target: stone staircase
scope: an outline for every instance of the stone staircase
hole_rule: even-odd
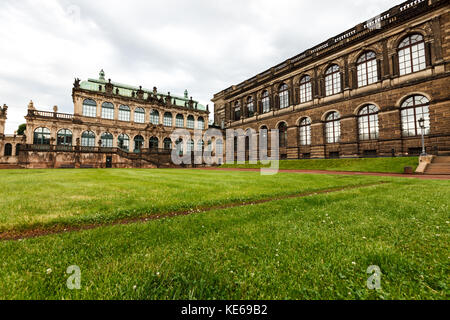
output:
[[[432,163],[428,165],[425,171],[425,174],[442,175],[450,175],[450,156],[438,156],[434,158]]]

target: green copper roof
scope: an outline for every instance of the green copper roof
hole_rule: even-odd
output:
[[[99,92],[99,85],[102,85],[102,92],[105,92],[105,85],[109,82],[105,80],[105,74],[103,70],[99,74],[100,79],[89,79],[80,83],[80,88],[86,90],[92,91]],[[114,86],[113,90],[114,94],[118,88],[119,95],[126,97],[132,97],[132,93],[135,92],[135,93],[141,88],[137,87],[113,82],[110,83]],[[186,89],[183,97],[176,95],[171,94],[171,98],[175,99],[176,105],[181,107],[185,107],[187,102],[189,102],[188,93]],[[147,99],[150,94],[153,94],[153,90],[142,88],[144,92],[144,99]],[[194,100],[194,104],[197,103],[197,109],[200,110],[206,111],[206,107]],[[167,97],[167,94],[156,93],[158,97]]]

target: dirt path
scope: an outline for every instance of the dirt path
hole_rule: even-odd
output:
[[[335,171],[317,170],[291,170],[281,169],[277,172],[288,173],[293,173],[316,174],[321,174],[344,175],[364,175],[369,176],[392,177],[411,178],[415,178],[427,180],[450,180],[450,175],[434,175],[412,174],[386,173],[366,172]],[[210,167],[208,168],[195,168],[198,170],[204,170],[227,171],[248,171],[253,172],[260,171],[260,169],[234,168],[224,168]]]
[[[265,203],[278,200],[286,199],[307,197],[312,195],[325,194],[368,187],[376,186],[390,183],[382,181],[376,183],[339,187],[329,189],[282,196],[272,197],[251,201],[251,200],[226,204],[222,205],[192,209],[187,211],[171,212],[158,215],[156,214],[132,218],[118,220],[113,222],[81,225],[75,226],[67,226],[57,225],[45,228],[45,227],[19,231],[7,231],[0,234],[0,241],[17,240],[34,238],[47,235],[88,230],[107,226],[131,224],[133,223],[144,222],[172,217],[188,215],[222,209],[233,208]]]

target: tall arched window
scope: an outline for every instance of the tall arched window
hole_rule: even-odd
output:
[[[300,103],[304,103],[312,100],[312,86],[311,79],[309,75],[303,76],[300,82]]]
[[[156,110],[152,110],[150,114],[150,120],[151,124],[156,125],[160,124],[159,123],[159,112]]]
[[[81,140],[81,146],[84,147],[95,147],[95,133],[91,131],[85,131],[82,133]]]
[[[177,151],[177,152],[181,157],[183,154],[183,142],[182,138],[180,138],[175,141],[175,148]]]
[[[299,124],[299,133],[300,145],[306,146],[311,144],[311,122],[310,118],[302,118]]]
[[[205,128],[205,122],[203,117],[198,117],[197,122],[197,128],[200,130],[204,130]]]
[[[181,114],[177,114],[176,119],[176,127],[179,128],[183,128],[184,126],[184,116]]]
[[[278,126],[279,134],[279,147],[283,148],[287,146],[287,125],[285,122],[281,122]]]
[[[126,134],[120,134],[118,137],[118,148],[123,149],[121,150],[128,151],[129,149],[130,139],[128,135]]]
[[[66,129],[62,129],[58,131],[57,136],[57,145],[62,146],[71,146],[72,144],[72,133],[70,130]]]
[[[171,127],[172,125],[172,114],[170,112],[166,112],[165,114],[164,112],[163,122],[164,126]]]
[[[361,108],[358,114],[358,118],[359,138],[361,140],[371,140],[378,139],[379,126],[378,125],[378,108],[374,105],[369,104]]]
[[[241,119],[241,107],[239,102],[237,101],[235,102],[234,111],[234,120],[237,121]]]
[[[140,108],[136,108],[134,112],[134,122],[137,123],[144,123],[145,121],[145,111],[144,109],[139,107]]]
[[[112,148],[113,146],[113,138],[112,134],[108,133],[103,133],[101,136],[101,146],[104,148]]]
[[[102,105],[102,113],[101,117],[104,119],[114,119],[114,106],[112,103],[108,102],[104,102]]]
[[[419,34],[414,34],[409,36],[408,36],[400,43],[398,48],[399,68],[400,75],[408,74],[422,70],[426,68],[425,49],[425,44],[423,36]]]
[[[21,144],[17,144],[16,146],[15,155],[18,156],[19,156],[20,152]]]
[[[429,100],[425,96],[419,95],[415,95],[408,98],[402,103],[401,108],[402,132],[403,136],[407,137],[412,136],[416,136],[421,135],[421,128],[419,122],[420,118],[424,120],[425,129],[424,130],[424,134],[429,134],[430,132],[429,104]]]
[[[197,151],[201,151],[199,152],[203,151],[204,145],[204,141],[200,139],[200,140],[197,141]]]
[[[97,105],[95,101],[91,99],[85,99],[83,102],[83,108],[82,112],[83,116],[90,117],[96,117],[97,107]]]
[[[341,134],[340,125],[340,116],[338,112],[332,112],[327,115],[325,122],[326,120],[326,142],[329,143],[338,143],[340,140],[340,132]]]
[[[123,121],[130,121],[130,116],[131,112],[129,107],[125,105],[121,105],[119,108],[118,120]]]
[[[262,94],[262,112],[265,113],[269,112],[270,110],[270,101],[269,94],[267,90],[265,90]]]
[[[358,58],[357,63],[357,69],[358,87],[361,87],[372,84],[378,81],[378,75],[376,55],[374,51],[369,51],[364,53]]]
[[[223,155],[223,140],[219,139],[216,142],[216,147],[215,149],[216,155],[220,156]]]
[[[341,92],[341,77],[340,73],[339,66],[335,65],[332,65],[326,70],[325,75],[325,86],[326,96],[328,96],[336,94]]]
[[[286,84],[282,84],[279,89],[279,95],[280,109],[287,108],[289,105],[289,94],[288,87]]]
[[[195,120],[194,116],[190,115],[187,118],[187,128],[190,129],[194,129],[195,127]]]
[[[158,149],[159,147],[159,139],[156,137],[151,137],[149,141],[149,145],[150,149]]]
[[[165,138],[163,141],[163,145],[165,150],[171,150],[172,148],[172,140],[169,138]]]
[[[187,152],[190,153],[193,151],[194,151],[194,142],[192,139],[188,141],[187,146]]]
[[[268,144],[268,130],[267,125],[266,127],[265,125],[260,128],[259,133],[261,136],[263,140],[263,141],[267,141]]]
[[[33,143],[36,145],[50,145],[50,130],[46,128],[37,128],[34,132],[34,139]]]
[[[254,104],[253,97],[251,96],[247,98],[247,107],[248,117],[253,117],[255,112],[254,108]]]
[[[6,145],[5,143],[4,152],[4,156],[12,156],[12,144],[8,143]]]
[[[144,144],[144,138],[140,135],[136,135],[134,139],[134,152],[137,153],[141,152],[142,148]]]

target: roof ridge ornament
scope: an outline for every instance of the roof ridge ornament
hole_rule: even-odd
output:
[[[102,68],[99,74],[99,80],[101,80],[105,81],[105,73],[103,69]]]

